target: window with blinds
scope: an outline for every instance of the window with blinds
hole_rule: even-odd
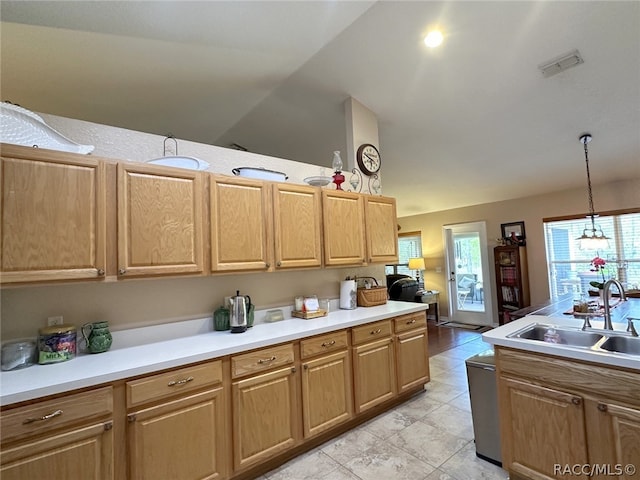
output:
[[[401,235],[398,239],[398,255],[399,259],[397,264],[390,265],[386,265],[385,274],[404,274],[415,277],[417,271],[408,269],[408,263],[410,258],[422,257],[421,245],[422,247],[421,236],[418,232],[417,234]]]
[[[609,239],[607,248],[596,250],[581,250],[577,240],[586,228],[588,234],[591,229],[590,220],[585,218],[556,220],[544,219],[544,228],[551,297],[555,297],[568,293],[585,293],[592,288],[590,281],[602,282],[611,278],[617,278],[626,289],[637,289],[640,284],[640,212],[633,213],[603,214],[596,219],[596,228],[600,228]],[[605,266],[597,271],[591,263],[596,256],[605,260]]]

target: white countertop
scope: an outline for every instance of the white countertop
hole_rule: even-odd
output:
[[[400,315],[426,310],[428,304],[390,301],[384,305],[373,307],[360,307],[354,310],[341,310],[331,311],[328,316],[307,320],[295,318],[272,323],[257,324],[246,332],[241,334],[213,331],[211,317],[203,319],[113,333],[113,345],[109,351],[98,354],[81,354],[69,361],[46,365],[36,365],[19,370],[0,372],[0,402],[2,406],[77,389],[88,387],[202,361],[333,331]],[[177,339],[176,335],[187,335]]]
[[[510,335],[534,324],[553,325],[559,327],[568,327],[578,330],[582,327],[582,320],[569,316],[560,317],[556,316],[530,315],[483,333],[483,340],[490,344],[562,357],[613,366],[635,369],[640,371],[640,356],[614,352],[608,352],[591,348],[548,343],[543,341],[517,338],[509,338]],[[625,333],[626,323],[615,322],[614,331],[610,334]],[[591,322],[593,326],[603,321],[596,319]]]

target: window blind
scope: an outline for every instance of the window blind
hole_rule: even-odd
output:
[[[585,293],[594,287],[590,286],[591,281],[602,282],[611,278],[616,278],[628,289],[637,289],[640,284],[640,212],[605,215],[596,218],[596,228],[600,228],[609,239],[607,247],[599,250],[581,250],[577,240],[586,228],[588,234],[591,230],[590,219],[584,218],[578,219],[544,220],[544,230],[551,296],[555,297],[568,293]],[[594,257],[600,257],[606,262],[603,268],[597,271],[592,264]]]
[[[408,263],[410,258],[422,257],[421,245],[422,245],[420,233],[413,235],[399,236],[398,241],[398,255],[399,257],[398,264],[391,265],[387,265],[385,269],[385,274],[393,274],[395,273],[415,276],[416,272],[408,269]]]

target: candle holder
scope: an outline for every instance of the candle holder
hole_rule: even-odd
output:
[[[349,182],[354,192],[358,193],[361,192],[363,183],[362,180],[362,176],[360,172],[355,168],[351,170],[352,174],[350,177]]]

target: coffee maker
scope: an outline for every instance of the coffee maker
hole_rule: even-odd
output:
[[[251,298],[247,295],[240,295],[239,291],[237,291],[236,296],[230,297],[230,321],[231,333],[242,333],[247,330],[248,316],[251,306]]]

